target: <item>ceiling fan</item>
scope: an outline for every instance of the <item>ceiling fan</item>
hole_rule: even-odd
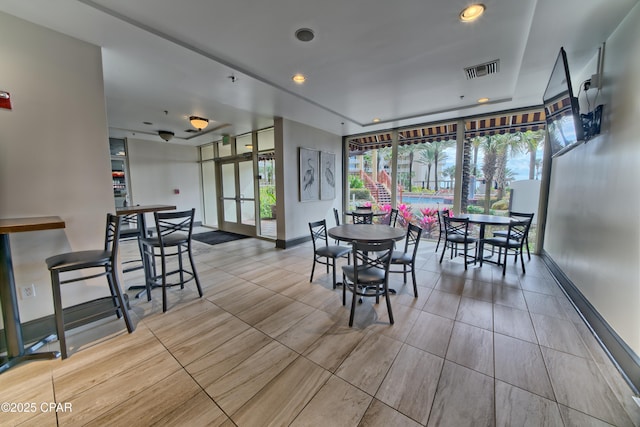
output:
[[[184,130],[184,133],[192,134],[188,136],[176,136],[174,132],[169,130],[147,131],[132,129],[128,129],[116,127],[112,127],[110,128],[129,132],[135,134],[139,133],[140,134],[155,136],[160,136],[160,138],[167,142],[173,139],[178,139],[188,141],[194,138],[214,132],[232,125],[229,123],[223,123],[218,125],[211,128],[207,128],[206,130],[188,129]]]

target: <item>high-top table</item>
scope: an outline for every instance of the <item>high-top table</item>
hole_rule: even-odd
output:
[[[147,227],[146,228],[145,214],[162,211],[176,210],[176,205],[138,205],[136,206],[132,206],[117,208],[116,210],[116,214],[122,216],[135,214],[137,217],[138,237],[137,235],[139,249],[142,263],[145,275],[145,285],[143,286],[138,285],[130,286],[128,290],[141,290],[136,296],[138,299],[142,294],[147,293],[147,299],[151,300],[150,293],[147,292],[146,284],[152,274],[151,269],[152,267],[146,262],[143,251],[141,240],[146,237]]]
[[[49,216],[45,217],[0,219],[0,303],[2,310],[7,351],[7,358],[0,367],[0,373],[24,361],[53,359],[59,357],[60,352],[35,352],[48,342],[56,338],[55,334],[47,337],[28,348],[24,347],[19,311],[17,302],[15,280],[10,247],[9,234],[14,233],[58,229],[65,228],[65,223],[59,216]]]

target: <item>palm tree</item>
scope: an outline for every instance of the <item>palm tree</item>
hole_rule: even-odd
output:
[[[531,131],[523,132],[519,134],[523,148],[529,153],[529,179],[531,180],[535,179],[536,173],[536,156],[538,148],[544,140],[544,135],[543,131],[539,130],[537,131]]]
[[[478,155],[479,149],[482,143],[483,139],[485,139],[488,137],[475,137],[470,140],[470,145],[473,149],[473,167],[471,173],[473,175],[477,177],[478,175],[477,167],[478,161]]]
[[[468,207],[468,202],[470,182],[471,154],[471,149],[472,145],[471,140],[465,139],[463,146],[462,178],[461,197],[461,212],[466,214]]]
[[[414,154],[418,147],[417,145],[410,143],[406,145],[400,145],[398,148],[398,156],[403,155],[408,157],[409,162],[408,185],[408,191],[411,191],[411,183],[413,172],[413,168]]]
[[[509,134],[495,135],[499,142],[499,154],[497,159],[495,180],[497,184],[497,199],[500,200],[503,198],[504,194],[505,185],[507,181],[506,174],[507,166],[507,158],[509,155],[514,156],[519,152],[521,145],[521,140],[518,135]]]
[[[482,170],[486,181],[485,188],[485,207],[484,212],[488,214],[490,209],[490,198],[493,181],[496,171],[497,166],[496,166],[500,148],[500,139],[493,136],[483,139],[481,146],[483,150],[484,156]]]
[[[418,152],[418,157],[414,160],[418,163],[423,164],[427,166],[427,170],[425,176],[426,185],[426,189],[430,189],[430,185],[431,169],[435,161],[434,156],[434,151],[431,147],[431,144],[423,144]]]
[[[447,157],[446,153],[444,152],[446,148],[450,147],[455,144],[455,140],[446,140],[444,141],[435,141],[431,143],[432,148],[434,152],[434,165],[435,185],[435,189],[437,192],[439,188],[438,179],[438,167],[439,163],[444,161]]]

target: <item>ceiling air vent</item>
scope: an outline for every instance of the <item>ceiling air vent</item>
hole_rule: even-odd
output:
[[[499,70],[499,59],[482,64],[469,67],[464,69],[467,79],[474,79],[480,77],[497,73]]]

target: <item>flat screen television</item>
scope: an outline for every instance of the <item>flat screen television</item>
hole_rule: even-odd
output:
[[[573,94],[565,49],[561,47],[543,96],[543,100],[552,156],[558,156],[568,151],[584,141],[584,136],[578,101]]]

